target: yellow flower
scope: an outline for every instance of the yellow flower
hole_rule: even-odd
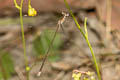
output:
[[[37,15],[37,11],[29,5],[28,10],[28,16],[36,16]]]
[[[82,73],[73,73],[72,76],[74,79],[75,80],[80,80],[81,74]]]
[[[85,73],[88,75],[91,76],[93,75],[93,73],[89,71]]]

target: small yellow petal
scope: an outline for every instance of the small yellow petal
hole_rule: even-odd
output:
[[[81,73],[76,73],[78,74],[73,73],[72,76],[74,79],[75,80],[79,80],[81,76]]]
[[[93,74],[92,72],[88,71],[86,74],[90,76],[94,75]]]
[[[36,16],[37,15],[37,11],[33,8],[30,6],[29,5],[28,12],[28,16]]]

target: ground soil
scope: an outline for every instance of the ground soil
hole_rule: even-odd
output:
[[[71,16],[68,17],[64,23],[63,26],[65,32],[63,33],[62,29],[58,29],[60,30],[57,32],[61,34],[64,41],[64,43],[61,48],[59,53],[60,55],[60,59],[56,61],[51,62],[47,60],[44,66],[42,73],[40,77],[37,77],[37,74],[41,65],[43,58],[38,59],[33,55],[35,52],[32,45],[33,41],[34,40],[36,35],[46,29],[51,29],[55,30],[57,28],[57,24],[58,22],[62,17],[61,13],[56,13],[53,12],[49,13],[38,13],[37,17],[32,17],[24,16],[24,23],[25,35],[27,52],[27,56],[29,61],[29,65],[31,66],[35,63],[37,62],[37,63],[33,68],[30,73],[30,80],[73,80],[72,76],[72,72],[75,68],[81,71],[91,71],[96,73],[93,62],[92,61],[92,57],[89,48],[86,43],[85,40],[77,28]],[[94,9],[89,11],[87,10],[81,10],[77,12],[76,11],[75,15],[80,24],[82,29],[84,29],[83,26],[84,18],[87,17],[88,19],[87,25],[88,29],[88,33],[90,42],[92,45],[93,49],[98,61],[99,61],[101,73],[103,80],[120,80],[120,59],[119,44],[118,46],[119,38],[115,35],[120,33],[116,31],[111,34],[111,39],[109,40],[106,39],[105,29],[105,24],[99,20],[99,19]],[[24,71],[25,66],[24,63],[23,50],[21,38],[21,34],[19,22],[19,16],[15,16],[17,17],[9,17],[1,18],[0,21],[4,22],[0,23],[0,48],[10,52],[10,56],[11,55],[14,62],[15,66],[16,73],[13,74],[11,79],[9,80],[19,80],[18,73],[22,73],[23,74],[22,78],[24,78],[25,74],[25,69]]]

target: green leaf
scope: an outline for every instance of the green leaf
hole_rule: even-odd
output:
[[[53,38],[53,36],[55,32],[54,30],[44,30],[41,34],[40,36],[36,37],[36,38],[33,43],[34,50],[36,51],[36,55],[38,56],[42,55],[41,56],[45,55],[45,54],[51,43],[51,41]],[[61,39],[61,37],[59,33],[57,33],[52,46],[50,52],[51,53],[49,58],[54,58],[58,59],[56,52],[58,52],[63,42]],[[55,59],[50,59],[53,60]],[[51,57],[52,56],[54,57]]]
[[[13,62],[10,55],[9,54],[9,53],[4,51],[0,49],[0,80],[2,78],[7,79],[11,77],[11,75],[14,71],[14,67]]]

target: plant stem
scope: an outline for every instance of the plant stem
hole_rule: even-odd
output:
[[[23,2],[25,0],[21,0],[20,9],[20,17],[21,29],[22,37],[22,41],[24,52],[24,56],[25,66],[27,69],[28,65],[28,64],[26,52],[26,45],[25,40],[24,33],[23,20],[22,12]],[[25,68],[27,76],[27,80],[29,80],[29,70],[28,72]]]
[[[98,77],[99,80],[101,80],[101,77],[99,67],[97,63],[96,57],[95,56],[91,45],[88,39],[88,36],[85,34],[84,33],[81,28],[78,22],[72,12],[72,11],[69,6],[66,0],[64,0],[65,5],[71,15],[77,26],[77,27],[82,34],[86,41],[90,49],[94,63],[97,73]]]
[[[28,6],[31,5],[31,0],[28,0]]]
[[[90,49],[94,63],[98,77],[99,80],[103,80],[101,78],[99,67],[97,63],[96,57],[95,56],[91,45],[88,39],[88,37],[85,37],[85,39]]]
[[[17,3],[16,0],[14,0],[15,7],[18,9],[20,9],[20,7]]]

